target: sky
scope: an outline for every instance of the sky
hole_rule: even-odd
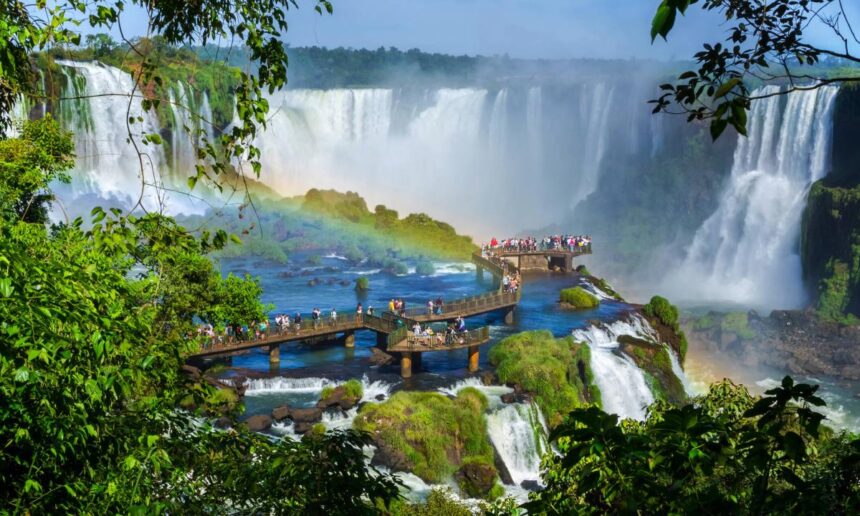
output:
[[[648,58],[664,60],[688,59],[706,43],[723,40],[727,30],[720,15],[694,6],[678,20],[666,43],[659,38],[653,45],[650,40],[650,22],[660,0],[333,0],[334,15],[320,15],[313,10],[314,0],[298,0],[301,8],[288,12],[289,30],[284,38],[291,46],[314,46],[364,48],[393,47],[461,55],[506,55],[522,58]],[[126,34],[142,35],[145,31],[145,17],[139,7],[129,6],[123,18]],[[860,0],[845,2],[856,24],[860,25]],[[805,35],[813,42],[833,42],[830,36],[813,30]]]

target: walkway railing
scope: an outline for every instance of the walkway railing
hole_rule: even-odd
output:
[[[460,332],[452,334],[440,333],[433,335],[416,335],[410,332],[405,336],[405,340],[401,340],[395,344],[389,346],[389,351],[418,351],[443,350],[447,348],[456,349],[486,342],[489,338],[489,327],[482,327],[465,332]]]
[[[217,336],[203,340],[199,353],[193,354],[206,354],[258,346],[291,340],[308,339],[315,337],[364,328],[363,317],[357,318],[354,314],[339,316],[335,319],[328,317],[321,318],[316,321],[303,319],[302,323],[299,327],[292,322],[290,328],[282,328],[272,325],[258,337],[256,333],[246,336]]]
[[[558,253],[579,255],[584,254],[591,254],[592,248],[592,244],[588,244],[583,246],[571,246],[551,247],[537,246],[537,248],[503,247],[490,248],[488,251],[499,256],[515,256],[533,254],[539,255],[544,254]]]
[[[451,319],[461,315],[470,314],[477,311],[489,311],[495,308],[500,308],[510,306],[519,302],[521,295],[521,289],[514,292],[505,292],[493,291],[460,299],[449,303],[444,303],[440,310],[436,307],[431,311],[429,307],[419,307],[409,308],[401,312],[405,318],[425,320],[429,318],[438,320]],[[391,312],[384,312],[390,315]]]

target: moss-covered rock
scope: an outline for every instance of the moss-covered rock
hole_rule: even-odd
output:
[[[565,289],[560,292],[560,301],[563,306],[579,310],[596,308],[599,304],[599,299],[581,287],[573,287]]]
[[[369,290],[369,279],[365,276],[359,276],[355,282],[355,290],[361,292]]]
[[[435,268],[432,262],[426,261],[419,261],[416,266],[416,274],[420,275],[427,276],[431,275],[435,273]]]
[[[341,385],[335,386],[327,386],[323,388],[319,402],[317,403],[317,407],[322,408],[339,407],[344,410],[348,410],[355,406],[363,396],[363,387],[361,382],[355,379],[351,379]]]
[[[552,427],[557,426],[572,409],[590,404],[601,405],[600,393],[594,381],[590,365],[590,351],[587,345],[575,342],[571,337],[557,339],[548,331],[530,331],[508,337],[491,349],[489,359],[496,368],[496,373],[501,383],[516,384],[533,395],[547,422]]]
[[[493,449],[487,436],[484,414],[487,404],[486,398],[477,389],[462,389],[454,399],[435,392],[399,392],[383,403],[364,405],[353,423],[355,428],[369,433],[379,449],[374,457],[374,463],[385,465],[395,471],[410,471],[427,482],[437,483],[446,481],[465,464],[474,463],[493,464]]]
[[[685,402],[687,398],[683,385],[678,377],[673,372],[668,348],[664,345],[649,341],[638,339],[628,336],[620,336],[619,341],[623,352],[632,358],[637,365],[644,373],[650,388],[656,399],[678,404]]]
[[[642,309],[642,313],[649,321],[660,336],[662,341],[670,346],[678,355],[681,363],[684,363],[688,346],[687,339],[680,326],[678,309],[666,299],[660,296],[654,296]]]
[[[748,340],[754,338],[756,334],[749,326],[748,314],[745,312],[731,312],[724,315],[720,323],[720,328],[723,333],[730,333],[735,335],[742,340]]]

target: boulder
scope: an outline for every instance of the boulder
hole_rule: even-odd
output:
[[[387,397],[383,394],[379,394],[375,396],[375,400],[380,402],[385,400],[386,398]],[[858,398],[860,398],[860,394],[857,394]]]
[[[520,487],[526,490],[531,491],[539,491],[541,488],[540,484],[534,480],[525,480],[520,483]]]
[[[346,389],[342,386],[338,386],[324,399],[318,400],[317,407],[321,409],[326,409],[334,407],[338,407],[345,411],[354,407],[359,400],[356,398],[346,396]]]
[[[314,407],[312,408],[292,408],[289,412],[289,418],[293,420],[296,423],[302,422],[303,423],[310,423],[312,424],[320,421],[322,417],[322,409]]]
[[[493,465],[476,462],[472,462],[464,465],[456,472],[454,476],[462,490],[470,496],[477,497],[481,497],[486,496],[495,484],[498,474],[496,469]]]
[[[283,279],[293,278],[296,274],[292,271],[282,271],[277,274],[277,277]]]
[[[499,477],[503,484],[514,485],[514,482],[509,470],[505,464],[497,449],[494,446],[494,464],[498,472]]]
[[[491,371],[485,371],[481,373],[480,378],[483,385],[493,385],[497,383],[497,379],[495,373]]]
[[[298,434],[304,434],[308,432],[313,428],[316,423],[312,422],[306,422],[295,422],[293,426],[294,432]]]
[[[376,365],[381,366],[389,364],[395,360],[393,356],[383,351],[377,347],[372,347],[371,350],[372,354],[369,360],[372,365]]]
[[[515,403],[525,403],[531,400],[530,394],[521,391],[519,392],[508,393],[501,396],[501,401],[506,404]]]
[[[404,452],[394,447],[390,444],[382,440],[376,440],[374,444],[378,447],[371,461],[371,465],[378,466],[384,466],[393,471],[401,471],[410,472],[414,466]]]
[[[259,432],[267,430],[271,428],[272,422],[272,418],[267,415],[255,415],[247,419],[244,423],[250,431]]]
[[[232,420],[228,417],[220,417],[214,421],[213,426],[220,429],[227,429],[232,427]]]
[[[282,405],[273,409],[272,414],[272,418],[276,421],[281,421],[288,418],[290,415],[290,407],[286,405]]]

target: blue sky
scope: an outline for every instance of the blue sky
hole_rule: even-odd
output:
[[[393,46],[403,49],[416,48],[427,51],[456,54],[485,55],[508,54],[513,57],[534,58],[567,58],[574,57],[679,59],[690,58],[704,43],[722,40],[726,31],[719,14],[703,12],[697,5],[677,23],[667,42],[659,40],[652,45],[649,36],[650,20],[660,0],[333,0],[335,14],[321,16],[314,11],[312,0],[299,0],[300,10],[289,12],[290,29],[284,38],[293,46],[316,45],[330,47],[374,48]],[[130,11],[123,17],[127,33],[141,34],[145,26],[140,11]],[[855,23],[860,24],[860,6],[853,1],[846,3],[853,12]]]

